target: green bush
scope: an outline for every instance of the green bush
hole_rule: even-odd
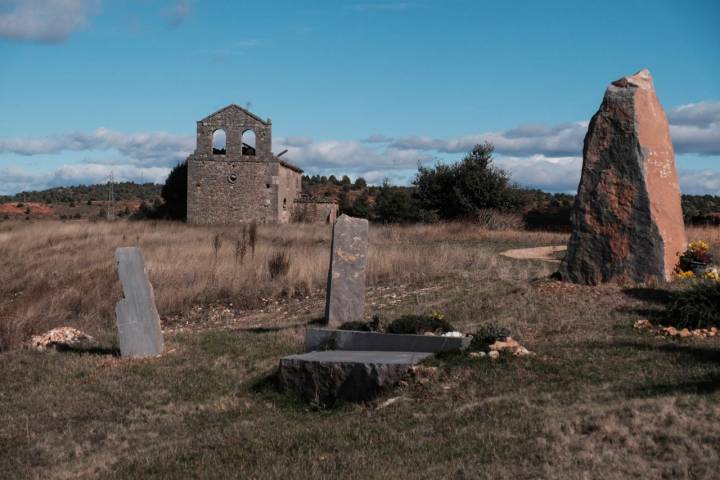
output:
[[[480,326],[478,330],[473,334],[473,338],[470,345],[470,350],[479,351],[483,351],[488,349],[488,346],[498,341],[503,341],[510,336],[510,331],[506,328],[500,327],[492,323],[488,323]]]
[[[338,328],[338,330],[362,331],[368,331],[366,332],[373,331],[371,327],[368,323],[360,321],[351,321],[341,324]]]
[[[445,333],[456,329],[447,321],[436,316],[426,315],[404,315],[390,323],[386,330],[387,333],[402,334],[423,334],[428,332],[439,333]]]
[[[688,328],[692,329],[714,327],[720,327],[720,281],[700,281],[689,288],[675,293],[665,311],[665,317],[670,324],[678,328]]]
[[[354,321],[345,322],[338,327],[339,330],[364,331],[371,332],[380,330],[380,318],[378,314],[375,314],[370,322]]]

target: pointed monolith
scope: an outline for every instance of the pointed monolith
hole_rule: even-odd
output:
[[[651,279],[669,280],[686,243],[679,187],[672,144],[667,119],[656,95],[650,71],[645,70],[613,82],[606,91],[601,107],[591,120],[584,142],[582,175],[572,217],[573,228],[566,257],[561,266],[560,274],[566,280],[578,283],[593,284],[612,281],[623,282],[642,282]]]

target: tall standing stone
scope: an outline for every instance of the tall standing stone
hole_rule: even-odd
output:
[[[116,255],[118,263],[118,274],[123,287],[124,298],[117,303],[116,312],[121,354],[124,357],[143,357],[159,355],[164,347],[159,315],[155,304],[153,288],[147,276],[143,257],[139,248],[133,247],[117,248]]]
[[[330,264],[328,276],[325,319],[327,324],[332,327],[336,327],[345,322],[362,320],[365,300],[366,259],[368,248],[368,220],[341,215],[337,220],[333,227]]]
[[[584,142],[582,175],[572,217],[573,230],[560,272],[563,278],[576,283],[595,284],[611,281],[643,282],[651,278],[670,279],[679,254],[687,247],[674,154],[667,119],[656,95],[650,71],[645,70],[613,82],[606,91],[601,107],[591,120]]]

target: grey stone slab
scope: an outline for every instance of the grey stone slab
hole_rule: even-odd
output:
[[[330,363],[348,363],[371,364],[401,364],[410,365],[418,363],[434,354],[430,352],[398,351],[359,351],[325,350],[287,356],[281,360],[299,360],[311,362]]]
[[[341,400],[351,401],[368,400],[383,389],[397,384],[403,377],[411,366],[433,355],[429,352],[335,351],[330,350],[288,356],[281,359],[279,373],[281,387],[288,392],[294,392],[310,403],[326,406],[330,406]]]
[[[305,348],[306,352],[330,349],[336,350],[361,351],[434,352],[432,353],[459,351],[468,347],[471,340],[470,337],[450,337],[404,334],[391,334],[376,332],[369,332],[342,330],[320,329],[307,329],[305,335]]]
[[[118,263],[118,273],[122,285],[124,297],[117,304],[116,309],[117,323],[121,353],[122,357],[143,357],[159,355],[163,349],[164,345],[159,316],[155,304],[153,288],[147,276],[143,257],[139,248],[133,247],[117,248],[116,255]]]
[[[342,214],[337,220],[333,227],[330,264],[328,276],[325,319],[327,324],[331,326],[338,326],[346,321],[362,321],[365,301],[366,260],[368,249],[368,223],[366,219],[353,218]]]

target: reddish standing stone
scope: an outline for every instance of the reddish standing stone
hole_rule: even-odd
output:
[[[640,282],[653,278],[669,280],[687,241],[684,228],[679,187],[672,144],[667,119],[657,98],[649,71],[645,70],[613,82],[606,91],[601,107],[591,120],[584,142],[582,174],[572,218],[573,230],[560,272],[564,279],[575,283],[596,284],[609,281]]]

